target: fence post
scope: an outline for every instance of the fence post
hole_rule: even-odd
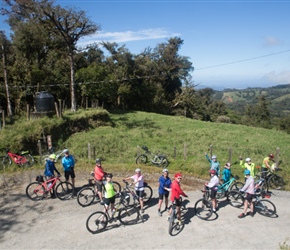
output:
[[[176,146],[174,146],[174,159],[176,159]]]
[[[96,149],[94,145],[93,148],[93,158],[96,159]]]
[[[31,120],[30,119],[30,106],[31,105],[27,104],[27,121]]]
[[[57,118],[60,118],[58,107],[57,102],[53,103],[55,104],[55,107]]]
[[[92,144],[88,143],[88,159],[91,160],[91,145]]]
[[[5,110],[2,110],[2,128],[6,127],[5,126]]]
[[[280,148],[276,148],[276,166],[278,169],[279,162],[279,158]]]
[[[187,150],[186,143],[184,143],[184,160],[188,159],[187,158]]]
[[[37,143],[38,151],[41,158],[42,155],[42,149],[41,142],[39,139]]]
[[[232,160],[232,148],[229,148],[229,153],[228,162],[230,162],[231,164]]]
[[[212,156],[212,151],[213,145],[211,143],[210,148],[210,159]]]

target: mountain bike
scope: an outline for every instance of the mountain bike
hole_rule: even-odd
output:
[[[94,201],[99,202],[100,200],[99,195],[98,195],[94,179],[89,179],[88,182],[88,184],[81,189],[77,194],[77,201],[80,206],[85,207],[91,205]],[[114,181],[112,181],[114,188],[115,192],[118,193],[121,191],[121,186],[118,182]],[[103,190],[104,192],[104,187]]]
[[[276,216],[276,206],[270,201],[262,198],[261,200],[260,195],[254,195],[254,201],[253,199],[254,206],[254,210],[258,212],[260,214],[267,217],[273,217],[275,214]],[[228,195],[228,199],[230,203],[233,207],[239,208],[243,207],[245,198],[245,194],[246,193],[234,190],[233,190],[231,191],[230,191]]]
[[[217,195],[216,193],[216,198],[219,199],[226,197],[228,192],[232,190],[237,190],[241,189],[244,185],[244,183],[235,181],[239,179],[239,178],[240,177],[236,176],[234,177],[233,177],[227,182],[218,186]]]
[[[40,175],[36,177],[36,181],[29,184],[26,189],[26,194],[30,199],[35,201],[44,199],[44,198],[48,196],[55,186],[56,186],[55,190],[55,196],[61,200],[67,200],[72,198],[74,190],[73,186],[70,182],[64,181],[63,181],[59,178],[62,176],[59,176],[49,179],[45,181],[42,175]],[[59,183],[56,187],[57,182],[59,182]]]
[[[128,197],[125,192],[121,192],[116,195],[116,199],[120,198],[118,202],[115,205],[115,210],[111,216],[110,215],[108,209],[104,212],[98,211],[91,214],[88,218],[86,222],[86,227],[88,231],[94,234],[104,231],[109,223],[111,223],[117,220],[119,220],[121,224],[126,225],[132,225],[137,223],[140,217],[141,218],[143,222],[143,219],[135,205],[128,205],[127,199]],[[114,216],[118,211],[118,215],[116,219]],[[104,207],[105,208],[105,204]]]
[[[278,190],[283,189],[283,188],[285,184],[284,179],[280,176],[275,173],[271,170],[267,170],[269,171],[262,171],[256,174],[256,178],[261,178],[265,179],[265,180],[267,184],[267,192],[269,188],[270,188]],[[281,168],[277,168],[273,171],[282,171],[282,169]]]
[[[145,153],[138,155],[136,159],[136,164],[147,164],[148,160],[149,159],[152,164],[159,167],[165,168],[168,166],[169,162],[165,155],[158,154],[154,154],[150,151],[149,151],[148,147],[144,146],[142,146],[142,148],[145,152]]]
[[[206,188],[203,190],[200,191],[203,193],[203,198],[199,199],[195,204],[195,213],[200,219],[205,220],[209,219],[212,215],[213,212],[212,203],[210,200],[210,190]]]
[[[61,150],[57,150],[57,152],[54,147],[50,147],[52,148],[48,149],[48,152],[40,156],[40,162],[41,164],[45,164],[45,162],[50,158],[48,157],[52,154],[55,154],[56,155],[55,162],[56,163],[61,159],[64,154],[64,153],[66,149]]]
[[[136,194],[134,186],[133,188],[131,183],[130,185],[126,180],[123,180],[123,181],[125,184],[124,191],[132,195],[134,203],[139,203],[139,196]],[[151,197],[152,199],[153,192],[152,188],[149,186],[147,182],[144,182],[144,191],[143,200],[144,204],[145,204],[150,201]],[[129,200],[128,200],[129,202],[131,201]]]
[[[4,169],[9,167],[12,163],[13,162],[17,165],[23,167],[30,167],[34,164],[34,160],[35,161],[33,157],[30,153],[30,151],[23,151],[15,153],[11,152],[10,149],[6,149],[6,154],[5,156],[1,156],[2,168]]]
[[[168,219],[169,225],[168,232],[171,236],[175,236],[176,235],[181,231],[183,230],[184,226],[184,224],[181,224],[175,221],[176,218],[177,220],[177,214],[176,205],[174,204],[172,204],[172,211]],[[184,207],[183,204],[180,209],[182,210],[186,210],[185,205]],[[182,204],[182,199],[180,196],[180,203]]]

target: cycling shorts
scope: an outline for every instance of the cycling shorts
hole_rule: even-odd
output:
[[[159,200],[163,200],[163,197],[168,198],[169,196],[169,192],[164,194],[159,193]]]
[[[73,180],[75,177],[75,175],[73,167],[71,170],[65,171],[64,172],[65,178],[68,182],[70,176]]]

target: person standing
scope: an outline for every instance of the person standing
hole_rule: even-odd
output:
[[[254,164],[251,160],[251,158],[246,158],[244,163],[243,158],[242,156],[239,157],[240,161],[240,165],[244,170],[248,169],[250,172],[252,177],[255,177],[255,162]],[[246,182],[246,177],[245,180]]]
[[[171,186],[171,180],[169,177],[169,173],[167,169],[163,169],[162,174],[159,179],[159,184],[158,191],[159,195],[158,210],[158,215],[162,217],[161,208],[163,200],[164,197],[165,199],[165,211],[168,210],[168,199]]]
[[[113,176],[111,173],[107,173],[105,176],[106,180],[104,183],[105,195],[105,199],[104,197],[103,203],[105,206],[105,213],[110,207],[111,213],[111,219],[113,220],[114,215],[115,211],[115,199],[116,195],[112,181]]]
[[[271,161],[275,162],[274,161],[274,154],[270,153],[266,158],[264,158],[262,165],[262,172],[264,172],[270,170],[271,170],[270,160]]]
[[[210,158],[207,154],[206,152],[204,153],[206,158],[210,163],[210,170],[214,169],[216,171],[216,175],[219,176],[220,174],[220,164],[217,160],[217,156],[215,155],[214,155]]]
[[[73,188],[75,187],[75,174],[74,169],[75,165],[75,161],[73,156],[69,154],[69,150],[67,149],[65,149],[64,152],[65,155],[64,156],[62,159],[62,164],[66,181],[69,181],[69,177],[71,177]]]
[[[224,167],[224,169],[222,173],[222,177],[223,183],[225,183],[229,182],[231,177],[232,177],[231,170],[231,166],[230,162],[227,162]]]
[[[93,174],[94,174],[95,185],[96,185],[98,195],[100,199],[100,204],[102,205],[104,204],[102,192],[103,187],[103,183],[105,175],[106,174],[103,169],[101,164],[101,160],[102,159],[98,158],[96,159],[96,163]]]
[[[246,196],[244,202],[244,209],[243,213],[238,216],[238,218],[243,218],[247,215],[254,216],[254,207],[253,202],[252,200],[255,192],[254,189],[254,179],[250,174],[250,172],[247,168],[244,172],[246,179],[247,179],[245,184],[241,190],[239,191],[244,192],[246,192]],[[248,206],[250,203],[250,212],[247,213]]]
[[[212,200],[212,204],[213,212],[215,213],[217,209],[217,203],[216,196],[218,188],[219,183],[219,179],[217,175],[216,176],[216,171],[213,169],[212,169],[208,172],[210,172],[211,178],[210,182],[205,184],[205,186],[209,188],[211,190],[210,195],[210,196]]]
[[[59,176],[60,174],[60,172],[56,169],[55,164],[56,155],[54,154],[52,154],[48,157],[50,158],[46,161],[44,174],[47,180],[54,178],[54,170]],[[51,198],[55,198],[55,193],[54,188],[56,187],[54,187],[50,190],[51,194]],[[51,182],[48,182],[48,187],[53,184]]]

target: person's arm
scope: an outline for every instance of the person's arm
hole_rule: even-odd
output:
[[[211,163],[211,160],[209,156],[205,153],[205,156],[207,160]]]
[[[61,175],[59,171],[57,170],[55,166],[54,167],[54,168],[58,175]]]

